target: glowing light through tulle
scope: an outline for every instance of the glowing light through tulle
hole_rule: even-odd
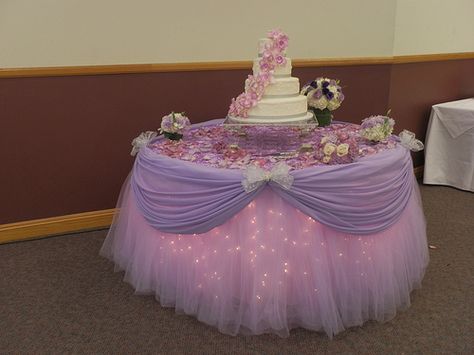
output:
[[[397,308],[409,304],[409,291],[421,281],[427,260],[426,236],[420,223],[423,219],[415,193],[398,223],[387,230],[373,235],[358,236],[335,232],[290,206],[268,188],[238,214],[219,227],[203,234],[177,235],[162,233],[149,226],[137,210],[130,190],[126,189],[121,206],[121,217],[112,228],[101,252],[115,261],[122,269],[126,269],[126,279],[141,293],[155,293],[164,306],[174,306],[179,311],[195,315],[202,321],[218,327],[221,332],[236,334],[243,326],[252,333],[273,332],[286,337],[291,326],[297,325],[316,330],[324,330],[331,336],[349,326],[359,324],[368,319],[383,320],[393,316]],[[270,306],[275,312],[263,311]],[[286,323],[286,319],[292,319],[292,325]],[[217,313],[206,310],[219,309]]]

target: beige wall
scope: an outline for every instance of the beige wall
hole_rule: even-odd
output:
[[[160,0],[0,0],[0,67],[19,67],[130,63],[149,63],[236,60],[249,60],[255,56],[257,39],[265,36],[267,30],[279,27],[290,35],[289,55],[295,58],[346,57],[392,55],[395,5],[394,0],[331,1],[323,0],[184,0],[178,1]]]
[[[474,13],[474,0],[292,0],[178,0],[0,0],[0,68],[137,63],[155,63],[209,61],[248,60],[255,56],[257,39],[265,35],[267,30],[277,26],[290,35],[289,55],[294,58],[360,57],[428,53],[473,51],[474,26],[471,18]]]
[[[474,0],[397,0],[396,9],[395,35],[394,48],[394,55],[439,53],[460,52],[474,52]]]

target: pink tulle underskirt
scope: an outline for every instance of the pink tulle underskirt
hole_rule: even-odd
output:
[[[397,223],[385,231],[370,235],[349,235],[326,227],[291,206],[267,188],[250,204],[226,223],[206,233],[197,235],[178,235],[160,232],[147,224],[136,207],[133,194],[126,181],[119,202],[120,211],[117,215],[101,250],[101,254],[114,261],[118,270],[125,270],[125,280],[133,286],[138,294],[154,294],[162,306],[175,307],[177,312],[195,316],[198,320],[218,328],[221,332],[232,335],[274,333],[285,338],[291,329],[297,327],[326,332],[330,337],[348,327],[361,325],[368,320],[386,321],[394,317],[397,310],[410,306],[410,290],[420,286],[428,260],[428,253],[425,222],[417,185],[406,208]]]

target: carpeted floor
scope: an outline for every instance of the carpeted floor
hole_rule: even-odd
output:
[[[283,339],[273,335],[231,337],[223,334],[191,317],[175,314],[173,309],[162,308],[152,296],[136,296],[129,285],[122,281],[123,273],[114,273],[112,263],[98,255],[107,230],[83,233],[25,242],[0,245],[0,354],[19,354],[112,353],[116,354],[141,353],[172,354],[313,354],[317,353],[344,354],[474,354],[474,194],[447,187],[422,186],[421,190],[428,224],[428,242],[438,248],[430,250],[430,263],[421,289],[412,293],[412,306],[388,323],[367,322],[364,326],[350,329],[338,335],[331,341],[325,335],[300,329],[294,330],[289,338]]]

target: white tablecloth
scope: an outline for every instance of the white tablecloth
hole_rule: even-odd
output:
[[[431,184],[450,185],[465,190],[474,191],[474,98],[467,99],[434,105],[432,109],[426,137],[424,179],[424,184]]]

